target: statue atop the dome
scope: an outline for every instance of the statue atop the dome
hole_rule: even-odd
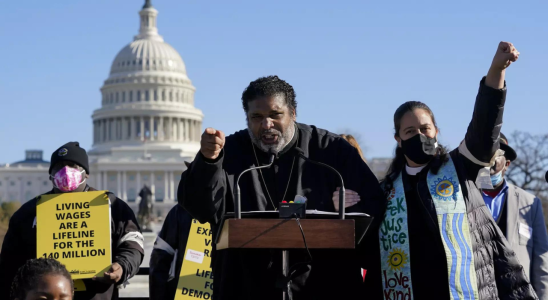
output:
[[[145,3],[143,7],[142,7],[143,9],[150,8],[152,7],[151,0],[145,0]]]
[[[141,198],[139,205],[138,217],[138,221],[141,226],[143,232],[152,232],[151,224],[153,209],[152,193],[150,189],[145,185],[140,192],[139,195]]]

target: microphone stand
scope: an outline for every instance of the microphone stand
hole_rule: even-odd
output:
[[[342,177],[338,171],[332,167],[326,164],[319,162],[314,161],[305,156],[303,150],[297,147],[295,150],[297,153],[296,155],[306,161],[329,169],[336,174],[337,174],[341,185],[339,192],[339,219],[344,220],[345,218],[345,193],[344,182]],[[289,275],[289,250],[282,250],[282,269],[284,277],[288,279]],[[291,285],[291,280],[288,280],[286,287],[287,291],[284,290],[283,295],[284,300],[292,300]]]
[[[237,219],[241,219],[241,194],[239,185],[239,181],[241,177],[243,174],[252,170],[262,169],[265,168],[269,168],[273,163],[276,155],[272,152],[268,152],[271,154],[269,162],[267,165],[259,166],[250,168],[243,171],[237,178],[234,185],[234,196],[235,204],[234,202],[235,208],[234,206],[235,218]]]
[[[241,219],[241,193],[239,185],[239,181],[242,175],[252,170],[256,170],[271,167],[275,159],[276,154],[272,152],[269,152],[270,156],[269,163],[266,165],[254,167],[244,170],[237,178],[234,185],[234,195],[235,205],[234,210],[236,219]],[[282,272],[284,277],[287,278],[289,275],[289,250],[282,250]],[[283,300],[292,300],[292,294],[290,288],[290,281],[288,281],[286,286],[283,292]]]
[[[332,167],[324,163],[314,161],[305,156],[304,157],[304,152],[303,150],[299,148],[295,148],[296,151],[298,156],[308,162],[324,167],[329,169],[336,174],[337,174],[341,185],[339,192],[339,219],[344,220],[345,218],[345,191],[344,182],[342,177],[338,171]]]

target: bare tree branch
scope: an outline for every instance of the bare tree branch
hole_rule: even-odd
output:
[[[510,144],[517,154],[517,159],[511,163],[510,167],[506,174],[506,178],[513,184],[531,192],[543,200],[548,202],[548,183],[545,182],[545,173],[548,168],[548,135],[535,135],[525,132],[517,131],[511,134]]]

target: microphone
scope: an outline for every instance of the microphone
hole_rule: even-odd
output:
[[[336,174],[337,174],[338,178],[339,178],[341,187],[339,191],[339,219],[343,220],[344,218],[345,220],[345,193],[344,182],[342,177],[340,173],[334,168],[324,163],[314,161],[305,156],[303,150],[297,147],[295,149],[296,153],[297,151],[296,155],[301,158],[308,162],[324,167],[330,170]]]
[[[241,219],[241,195],[240,191],[239,182],[240,179],[243,174],[250,171],[259,169],[268,168],[272,165],[275,159],[276,155],[276,153],[272,150],[269,151],[270,156],[269,159],[269,163],[266,165],[254,167],[252,167],[241,172],[234,184],[234,196],[235,204],[234,202],[235,208],[234,206],[235,215],[236,219]]]

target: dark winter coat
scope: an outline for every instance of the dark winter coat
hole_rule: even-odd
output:
[[[498,90],[485,86],[485,78],[480,84],[472,119],[461,147],[449,152],[455,166],[466,205],[474,254],[474,261],[480,300],[513,299],[538,299],[517,257],[491,215],[475,182],[478,172],[482,167],[477,162],[488,163],[499,148],[499,135],[501,127],[506,93],[506,88]],[[410,185],[405,173],[403,177],[407,197],[409,191],[418,191],[418,199],[424,204],[414,222],[423,222],[425,231],[416,233],[423,236],[430,235],[429,242],[413,243],[413,235],[410,231],[411,273],[415,299],[428,299],[432,296],[437,299],[450,299],[446,259],[435,259],[443,246],[439,240],[440,231],[435,216],[435,209],[426,179],[427,173],[433,166],[442,164],[441,158],[437,157],[424,169],[418,175],[417,185]],[[365,293],[372,299],[383,299],[379,246],[378,238],[367,241],[374,247],[366,247],[362,256],[366,261],[367,275],[365,281]],[[464,144],[470,154],[464,155],[462,151]]]
[[[361,211],[377,217],[382,216],[382,206],[385,201],[376,178],[362,159],[357,150],[339,136],[314,126],[296,123],[296,133],[291,142],[283,149],[270,168],[244,174],[240,180],[242,211],[255,211],[274,210],[282,200],[293,200],[297,194],[308,198],[307,209],[335,212],[332,196],[339,184],[338,178],[328,170],[306,162],[296,156],[298,147],[304,151],[304,155],[313,160],[325,163],[338,170],[343,177],[346,188],[358,192],[362,201],[346,211]],[[201,222],[209,222],[215,234],[224,213],[234,211],[233,188],[236,177],[244,170],[257,165],[253,146],[260,166],[268,163],[269,155],[253,145],[246,129],[227,137],[225,145],[218,160],[209,161],[199,153],[182,178],[178,190],[178,200],[190,214]],[[214,299],[280,299],[283,291],[275,286],[282,274],[281,251],[246,249],[227,249],[217,251],[213,248],[212,263],[214,278]],[[363,284],[355,250],[316,250],[311,250],[313,260],[310,269],[304,267],[295,272],[292,282],[293,299],[340,299],[354,297]],[[305,250],[289,250],[289,265],[306,262],[308,258]]]
[[[83,280],[87,291],[75,292],[75,300],[105,300],[118,299],[118,285],[122,284],[137,273],[144,256],[143,239],[141,232],[133,211],[124,201],[118,198],[113,193],[107,192],[111,203],[111,228],[112,250],[112,261],[120,264],[124,271],[122,278],[117,285],[109,285],[90,280]],[[35,224],[36,212],[36,206],[39,196],[25,203],[11,218],[8,230],[4,240],[0,257],[0,299],[9,299],[11,284],[19,268],[29,259],[37,258],[36,248],[36,228]],[[86,187],[85,191],[96,191],[90,187]],[[53,194],[52,190],[45,194]]]

